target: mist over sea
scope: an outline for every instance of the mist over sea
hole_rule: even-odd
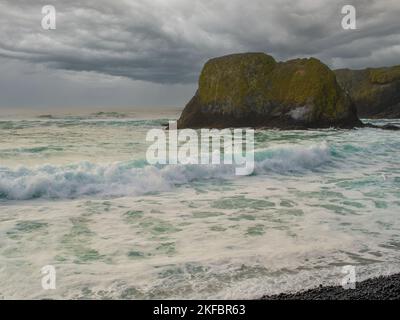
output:
[[[367,128],[355,130],[338,130],[334,129],[299,131],[257,130],[255,134],[255,170],[252,176],[238,178],[228,166],[149,166],[145,156],[149,144],[144,140],[149,129],[162,128],[173,116],[154,112],[145,116],[105,112],[89,115],[54,115],[9,117],[0,119],[0,294],[0,298],[58,298],[161,299],[258,298],[264,295],[309,288],[322,284],[340,284],[342,267],[348,265],[356,266],[358,279],[400,271],[400,138],[398,132]],[[44,291],[41,287],[41,267],[52,264],[57,270],[57,291]],[[374,124],[384,124],[390,121],[380,120]]]

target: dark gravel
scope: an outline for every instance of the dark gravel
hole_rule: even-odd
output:
[[[339,286],[337,287],[321,287],[307,291],[302,292],[282,294],[273,296],[266,296],[261,299],[264,300],[396,300],[400,299],[400,274],[390,276],[371,279],[357,283],[356,289],[352,290],[346,290]]]

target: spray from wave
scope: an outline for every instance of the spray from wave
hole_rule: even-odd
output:
[[[25,200],[41,198],[56,199],[70,199],[96,195],[110,197],[141,195],[151,193],[168,191],[177,186],[200,180],[215,179],[231,179],[235,177],[235,165],[192,165],[144,166],[135,161],[127,163],[116,163],[103,165],[87,162],[66,166],[60,166],[46,165],[34,168],[20,167],[16,169],[12,169],[5,167],[0,167],[0,199],[17,200]],[[317,169],[331,161],[331,152],[329,146],[325,143],[309,146],[284,145],[257,151],[255,155],[255,168],[254,175],[261,175],[270,173],[281,174],[303,173]]]

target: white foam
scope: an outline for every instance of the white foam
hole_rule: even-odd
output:
[[[20,167],[14,170],[6,167],[0,168],[0,198],[5,198],[11,200],[25,200],[37,198],[77,198],[90,195],[111,196],[141,195],[146,193],[167,191],[176,186],[192,182],[192,181],[216,178],[234,178],[234,165],[192,165],[188,166],[178,165],[160,167],[152,166],[147,166],[143,168],[132,167],[128,164],[119,162],[103,165],[87,162],[81,162],[75,165],[65,166],[46,165],[32,168],[26,167]],[[289,145],[272,148],[257,152],[255,174],[265,174],[269,172],[288,173],[314,169],[330,160],[329,147],[325,144],[310,146],[293,146]]]
[[[264,160],[258,161],[256,165],[256,173],[260,174],[272,171],[280,173],[300,172],[306,170],[312,170],[321,166],[331,160],[330,148],[326,142],[309,146],[291,145],[284,145],[278,146],[259,152],[257,157],[259,157]]]

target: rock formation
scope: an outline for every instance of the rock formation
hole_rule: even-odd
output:
[[[330,127],[351,128],[362,125],[357,116],[356,109],[351,99],[337,83],[335,73],[317,59],[298,59],[285,62],[276,62],[274,58],[263,53],[245,53],[231,55],[213,59],[206,63],[200,75],[198,91],[185,108],[178,122],[178,128],[216,128],[239,127],[259,127],[289,129],[323,128]]]
[[[374,68],[359,70],[340,69],[335,71],[339,83],[346,92],[350,95],[356,106],[360,117],[369,118],[400,118],[400,66],[396,66],[389,68]]]

